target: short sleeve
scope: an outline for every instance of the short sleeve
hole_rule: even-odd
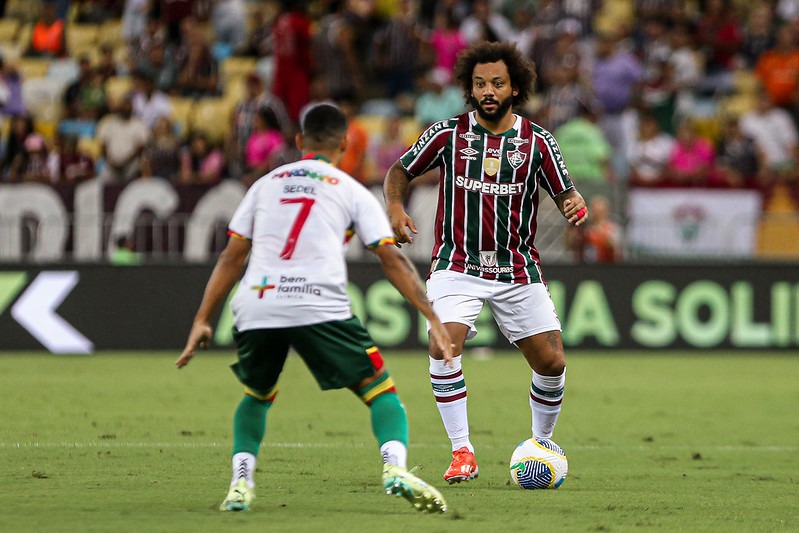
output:
[[[252,240],[254,233],[254,224],[256,201],[260,184],[256,182],[246,193],[233,215],[228,226],[228,235],[235,237],[244,238]]]
[[[394,240],[393,233],[386,215],[382,206],[369,190],[357,183],[354,188],[356,192],[354,196],[354,211],[353,215],[354,231],[365,245],[370,248],[386,244],[393,244]]]

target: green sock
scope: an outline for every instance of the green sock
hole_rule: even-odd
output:
[[[233,423],[233,454],[244,452],[250,453],[257,457],[266,429],[266,413],[273,402],[260,400],[246,394],[239,404],[236,410]]]
[[[385,443],[391,441],[398,441],[403,443],[407,448],[408,442],[408,423],[405,410],[398,396],[395,392],[385,392],[375,397],[370,405],[371,421],[373,432],[378,442],[381,446]]]

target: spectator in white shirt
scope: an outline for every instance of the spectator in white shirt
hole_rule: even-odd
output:
[[[172,106],[168,96],[155,88],[155,81],[151,75],[141,70],[136,70],[133,75],[134,79],[134,93],[132,102],[133,110],[133,115],[141,119],[149,129],[153,129],[160,117],[170,118],[172,113]]]

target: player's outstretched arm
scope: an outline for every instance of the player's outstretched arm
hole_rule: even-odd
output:
[[[413,234],[418,233],[415,225],[413,221],[403,208],[409,182],[413,179],[405,170],[399,162],[395,162],[388,171],[383,186],[385,203],[386,203],[387,212],[398,247],[404,243],[413,243]],[[407,233],[409,229],[411,233]]]
[[[413,263],[397,249],[391,246],[383,245],[372,250],[378,257],[386,277],[397,289],[417,310],[421,312],[430,323],[431,327],[429,335],[431,340],[436,344],[443,354],[445,364],[452,366],[452,353],[453,345],[449,335],[427,299],[423,283]]]
[[[555,197],[555,201],[564,217],[573,225],[578,226],[587,221],[588,211],[586,203],[581,194],[575,189],[570,189]]]
[[[175,364],[178,369],[185,367],[194,356],[198,348],[206,349],[213,332],[210,322],[211,317],[227,296],[239,277],[251,249],[251,244],[249,240],[235,237],[231,237],[225,249],[219,257],[212,273],[206,286],[202,301],[194,320],[185,348]]]

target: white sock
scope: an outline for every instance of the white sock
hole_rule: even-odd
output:
[[[561,405],[564,393],[565,379],[565,370],[558,376],[544,376],[533,371],[532,382],[530,392],[530,404],[532,412],[532,433],[534,438],[551,438],[561,409]]]
[[[407,447],[401,442],[396,440],[392,440],[381,445],[380,450],[383,462],[394,465],[399,466],[403,468],[407,468]]]
[[[233,455],[232,460],[232,469],[233,473],[231,485],[237,484],[238,480],[244,478],[250,487],[254,487],[254,474],[256,467],[256,458],[253,454],[245,452],[241,452]]]
[[[466,446],[472,453],[474,449],[469,439],[469,429],[467,409],[467,390],[461,367],[461,355],[453,357],[453,367],[444,366],[444,360],[439,360],[429,357],[430,362],[429,371],[434,397],[444,425],[451,442],[453,451]]]

